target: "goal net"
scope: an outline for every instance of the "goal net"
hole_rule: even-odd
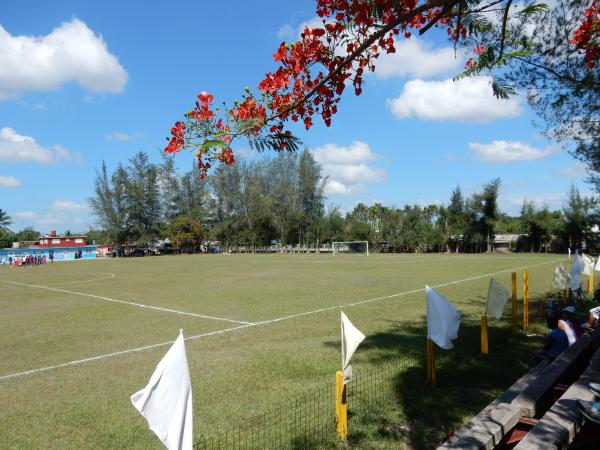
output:
[[[369,255],[369,246],[368,241],[344,241],[342,242],[333,242],[333,254],[362,254]]]

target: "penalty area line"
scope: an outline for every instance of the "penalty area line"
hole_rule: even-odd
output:
[[[194,340],[210,336],[223,334],[248,328],[274,323],[299,317],[310,315],[333,310],[361,305],[377,301],[400,297],[425,291],[425,287],[411,290],[385,296],[334,306],[319,309],[259,322],[249,323],[238,326],[191,336],[185,338],[186,341],[190,340]],[[0,376],[0,381],[48,371],[52,370],[86,363],[118,356],[147,350],[165,346],[172,345],[174,341],[169,341],[145,346],[77,360],[50,366]],[[438,284],[430,287],[437,288],[457,284],[509,272],[555,263],[560,260],[554,260],[552,261],[502,270],[490,273]]]
[[[89,362],[96,361],[122,355],[143,351],[160,347],[172,345],[174,341],[169,341],[136,348],[119,351],[103,355],[95,356],[54,365],[41,368],[33,369],[17,373],[0,376],[0,381],[48,371],[61,368],[82,364]],[[186,338],[186,340],[209,336],[234,331],[255,325],[253,323],[236,327],[210,332],[195,336]]]
[[[86,297],[104,301],[134,306],[141,308],[150,309],[159,311],[200,318],[223,321],[247,325],[253,324],[251,322],[247,322],[196,313],[182,311],[166,308],[121,300],[111,298],[92,294],[84,293],[41,285],[36,285],[10,281],[1,280],[2,282],[15,285],[64,293]]]

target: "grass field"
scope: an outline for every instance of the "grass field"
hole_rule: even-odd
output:
[[[48,266],[0,269],[0,448],[162,448],[128,400],[131,394],[144,386],[169,345],[183,327],[194,391],[195,435],[205,434],[267,409],[273,404],[331,380],[340,363],[339,334],[339,307],[368,338],[352,359],[355,374],[407,349],[425,346],[424,285],[434,286],[455,303],[463,317],[463,326],[475,330],[483,310],[490,274],[509,288],[511,271],[529,267],[531,296],[541,296],[548,292],[557,255],[418,255],[339,255],[195,255],[65,262]],[[460,333],[457,345],[479,346],[474,333]],[[490,350],[492,354],[504,344],[494,341],[496,322],[490,321]]]

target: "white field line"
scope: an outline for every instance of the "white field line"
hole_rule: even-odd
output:
[[[88,283],[109,279],[116,278],[116,274],[114,273],[108,273],[98,272],[98,274],[106,274],[106,276],[98,278],[76,281],[58,283],[46,284],[43,286],[51,286],[64,285],[79,284]]]
[[[375,298],[324,308],[286,316],[279,318],[258,322],[245,324],[239,326],[196,335],[185,338],[185,340],[195,340],[201,338],[222,334],[261,325],[265,325],[295,318],[337,309],[351,307],[373,302],[417,293],[425,291],[425,287],[403,292]],[[0,381],[66,367],[127,354],[165,346],[172,345],[174,341],[159,343],[87,358],[35,369],[0,376]],[[560,260],[552,260],[554,261],[545,262],[527,266],[522,266],[467,278],[438,284],[430,287],[437,288],[462,283],[513,271],[555,263]]]
[[[42,289],[86,297],[105,301],[133,306],[165,312],[201,318],[215,320],[223,321],[241,324],[250,325],[250,322],[241,321],[195,313],[176,310],[172,309],[149,305],[126,301],[90,294],[55,288],[42,285],[36,285],[10,281],[0,280],[4,283],[7,283],[15,285],[24,286],[32,288]]]

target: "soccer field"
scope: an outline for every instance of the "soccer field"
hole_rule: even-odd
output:
[[[352,359],[355,373],[404,350],[401,346],[394,348],[369,345],[369,336],[401,332],[404,326],[422,327],[423,335],[406,341],[406,347],[425,345],[425,284],[435,287],[457,305],[465,323],[478,323],[483,312],[490,275],[510,288],[510,272],[528,267],[531,297],[545,294],[549,289],[556,260],[567,259],[556,255],[519,254],[507,255],[279,255],[191,255],[67,262],[37,267],[8,268],[0,269],[0,448],[163,448],[129,401],[130,395],[144,386],[181,327],[185,335],[194,396],[194,435],[199,436],[270,408],[272,404],[332,380],[340,364],[340,308],[367,337]]]

